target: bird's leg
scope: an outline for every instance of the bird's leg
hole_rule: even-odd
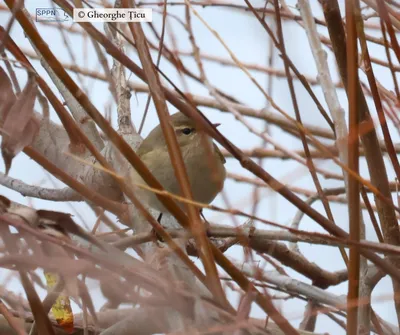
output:
[[[156,232],[154,228],[152,228],[152,232],[154,235],[157,241],[164,242],[164,241],[160,235]],[[157,221],[161,226],[161,221],[163,214],[164,213],[160,213],[157,219]]]
[[[210,237],[210,231],[209,233],[210,224],[205,217],[203,213],[203,211],[204,210],[200,209],[200,214],[203,219],[205,223],[205,228],[207,236]]]

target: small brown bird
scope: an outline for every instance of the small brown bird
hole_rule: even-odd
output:
[[[224,165],[226,161],[219,149],[213,142],[211,137],[200,131],[194,121],[183,114],[179,112],[171,116],[172,125],[175,131],[182,154],[189,180],[193,196],[193,200],[199,202],[208,204],[212,202],[219,192],[222,190],[226,176],[226,171]],[[175,176],[175,172],[170,159],[166,142],[160,124],[149,133],[138,149],[137,153],[151,172],[166,190],[171,193],[177,195],[181,195],[179,184]],[[161,212],[167,212],[152,191],[137,188],[141,200],[145,202],[151,207]],[[133,168],[131,175],[133,183],[145,184],[143,180]],[[184,203],[177,203],[184,209]],[[206,149],[206,145],[211,146]]]

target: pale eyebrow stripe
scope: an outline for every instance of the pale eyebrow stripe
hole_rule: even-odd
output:
[[[182,130],[188,128],[192,129],[190,130],[195,130],[195,128],[194,127],[186,126],[180,126],[173,129],[178,130]]]

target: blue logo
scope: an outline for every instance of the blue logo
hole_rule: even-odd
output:
[[[60,8],[36,8],[36,20],[37,22],[44,21],[57,21],[62,22],[71,20],[70,16],[62,9]]]

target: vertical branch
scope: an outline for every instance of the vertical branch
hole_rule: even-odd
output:
[[[362,54],[365,62],[365,71],[367,76],[368,82],[370,86],[373,99],[377,112],[383,135],[387,151],[393,166],[396,176],[400,181],[400,166],[397,157],[396,151],[393,144],[383,108],[378,88],[376,82],[373,68],[371,62],[371,60],[365,36],[363,21],[361,17],[361,13],[357,13],[358,18],[357,21],[357,30],[359,37],[362,50]],[[384,34],[384,24],[381,19],[382,34]],[[394,77],[395,88],[396,86],[395,75]],[[391,64],[390,60],[389,62],[390,66]]]
[[[359,160],[358,119],[359,117],[357,99],[358,73],[358,64],[357,37],[356,24],[354,12],[355,0],[346,0],[346,18],[347,40],[347,67],[348,79],[347,84],[348,90],[349,112],[348,162],[348,167],[357,173],[359,172]],[[358,307],[359,285],[360,259],[359,248],[356,246],[351,246],[349,256],[349,276],[347,302],[347,335],[356,335],[358,327]],[[360,211],[359,182],[353,176],[349,176],[349,223],[350,239],[358,242],[360,239]]]
[[[292,76],[291,77],[288,59],[285,48],[281,19],[280,13],[279,4],[278,0],[274,0],[274,2],[277,20],[277,29],[279,41],[279,50],[282,52],[286,75],[288,82],[289,89],[291,94],[293,106],[295,113],[296,117],[296,121],[300,124],[302,124],[301,116],[300,113],[295,93]],[[328,218],[330,221],[334,222],[334,218],[330,207],[326,197],[323,191],[316,172],[315,166],[312,159],[306,138],[305,134],[301,131],[300,136],[306,157],[307,164],[312,178],[317,190],[319,196],[322,202]],[[339,248],[344,261],[347,265],[347,255],[343,248]]]
[[[396,72],[395,72],[390,52],[389,43],[387,39],[386,32],[385,24],[383,20],[381,18],[380,20],[380,24],[382,33],[383,41],[385,47],[385,51],[388,62],[389,68],[390,69],[393,81],[395,92],[398,100],[400,100],[400,92],[399,87],[396,76]]]
[[[117,101],[118,129],[119,133],[122,135],[132,134],[135,130],[131,120],[131,114],[130,99],[131,93],[126,81],[125,68],[121,63],[114,59],[113,60],[113,65],[111,71],[111,76],[110,81],[115,89],[116,101]],[[116,23],[110,24],[105,22],[105,30],[111,40],[118,48],[121,52],[125,53],[125,50],[122,38],[118,30],[120,24]],[[120,7],[118,0],[115,5],[115,8]]]
[[[160,120],[160,124],[166,141],[174,170],[183,195],[188,199],[192,200],[193,198],[181,151],[180,151],[176,136],[170,124],[168,110],[165,98],[157,72],[153,63],[151,57],[143,30],[140,24],[135,24],[129,23],[129,27],[136,42],[138,53],[149,84],[149,88]],[[187,204],[186,208],[189,216],[192,231],[194,234],[198,247],[199,253],[205,269],[207,280],[216,299],[223,305],[227,305],[227,301],[219,279],[215,262],[205,230],[197,210],[192,204]],[[125,8],[133,7],[133,1],[124,0],[123,4]]]
[[[387,28],[388,33],[390,37],[391,41],[392,48],[399,62],[400,62],[400,47],[397,40],[396,34],[393,28],[392,21],[392,20],[388,12],[385,2],[382,0],[377,0],[377,5],[378,13],[383,20],[385,21]]]
[[[361,135],[362,141],[372,185],[378,189],[390,202],[383,201],[379,198],[375,197],[376,204],[385,242],[396,245],[400,245],[400,234],[391,196],[388,177],[379,142],[370,114],[368,106],[360,85],[358,83],[357,94],[357,102],[360,117],[359,121],[369,125],[369,130]],[[348,81],[347,64],[346,53],[347,55],[346,39],[339,7],[337,1],[333,0],[319,0],[322,4],[323,10],[332,44],[332,46],[342,81],[347,90]],[[394,279],[392,280],[397,317],[400,325],[400,283]],[[400,260],[393,257],[388,257],[395,268],[400,268]]]
[[[330,74],[326,53],[322,47],[322,43],[319,37],[313,14],[309,2],[306,0],[300,0],[298,2],[305,29],[317,68],[318,72],[318,77],[324,94],[325,100],[328,106],[334,125],[336,137],[336,144],[341,162],[347,165],[347,159],[348,157],[346,141],[348,134],[344,112],[340,104],[336,89]],[[344,182],[347,189],[348,177],[343,169]]]
[[[397,176],[399,176],[399,171],[400,169],[394,147],[388,127],[379,92],[375,78],[374,71],[372,66],[364,29],[364,23],[361,15],[361,11],[359,7],[359,3],[357,3],[356,12],[355,11],[357,22],[357,30],[362,50],[362,54],[365,62],[365,70],[371,90],[372,95],[379,119],[387,150]],[[363,303],[359,309],[358,331],[364,333],[369,332],[370,328],[370,320],[374,313],[368,303]],[[370,301],[371,299],[370,295],[373,288],[368,289],[367,279],[371,270],[366,268],[366,266],[363,261],[360,273],[359,292],[359,301]],[[365,203],[370,213],[371,219],[379,240],[384,242],[375,218],[373,212],[370,211],[369,201],[362,187],[361,190]],[[383,34],[384,34],[384,24],[382,20],[380,20]],[[388,53],[387,42],[384,35],[385,48]],[[377,327],[377,319],[373,317],[374,323]],[[389,62],[391,69],[392,66],[389,55]],[[396,86],[396,80],[394,80]]]
[[[164,0],[163,12],[162,29],[160,38],[158,54],[156,63],[156,67],[158,68],[160,64],[162,54],[163,54],[166,27],[167,9],[167,2],[168,1]],[[144,110],[142,119],[139,126],[138,133],[140,134],[144,126],[150,104],[151,99],[151,95],[149,94],[146,101],[145,108]],[[152,23],[149,23],[151,28],[152,27],[153,27]]]
[[[268,68],[273,68],[275,59],[275,50],[272,38],[270,36],[268,39],[268,49],[269,53],[268,60],[268,65],[267,63]],[[261,200],[259,189],[259,186],[255,185],[253,191],[252,195],[254,199],[252,209],[251,211],[252,215],[256,215],[260,200]],[[271,73],[267,74],[266,89],[268,96],[273,96],[273,90],[274,78]],[[271,128],[269,122],[265,121],[264,130],[265,134],[271,135]],[[267,98],[265,101],[265,110],[269,109],[271,105]],[[268,142],[264,139],[262,141],[262,148],[266,148],[268,146]],[[260,157],[257,163],[262,167],[264,163],[264,159]],[[276,27],[276,20],[271,23],[271,30],[275,30],[274,27]],[[264,8],[267,8],[269,2],[266,2]],[[273,204],[269,204],[271,210],[274,206]],[[265,20],[264,16],[262,20]],[[269,189],[268,192],[272,192]]]
[[[361,15],[360,3],[357,1],[355,8],[355,14],[357,31],[361,46],[363,59],[365,63],[365,70],[373,99],[380,123],[386,147],[391,161],[397,177],[399,179],[400,167],[387,123],[381,99],[375,78],[365,34],[364,27],[364,22]],[[364,281],[366,281],[370,271],[366,266],[366,262],[362,258],[359,286],[359,300],[364,301],[370,301],[371,297],[372,288],[369,290],[365,288],[369,285]],[[374,312],[371,309],[370,304],[365,303],[360,306],[359,310],[358,331],[361,332],[369,332],[371,316]],[[388,56],[389,65],[394,79],[395,89],[398,95],[397,81],[394,73],[393,72],[391,60],[385,33],[384,23],[381,18],[381,26],[386,52]],[[371,220],[380,241],[384,240],[380,235],[380,231],[374,216],[370,211]],[[362,187],[361,189],[362,195],[365,200],[364,201],[368,209],[369,201]],[[360,237],[365,239],[365,233]],[[377,321],[373,322],[377,327]]]

